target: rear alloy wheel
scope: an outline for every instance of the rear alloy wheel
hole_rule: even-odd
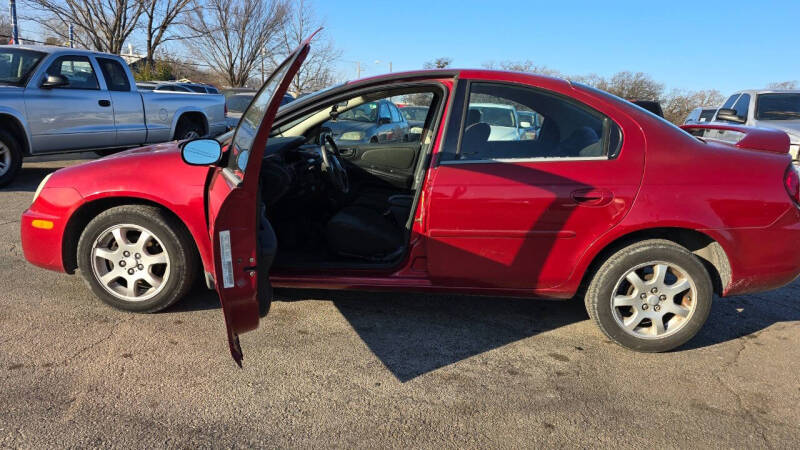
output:
[[[636,351],[653,352],[667,351],[688,341],[700,330],[709,315],[713,294],[711,281],[707,271],[700,260],[686,249],[670,241],[662,240],[648,240],[624,248],[613,255],[599,268],[588,289],[585,300],[587,311],[606,335],[619,344]]]
[[[99,298],[110,305],[120,309],[138,312],[153,312],[166,308],[186,294],[194,281],[197,264],[191,240],[180,223],[158,208],[139,205],[128,205],[110,209],[102,213],[89,223],[78,242],[78,264],[85,281]]]
[[[0,129],[0,187],[8,185],[16,176],[22,164],[22,154],[18,143],[12,135]]]

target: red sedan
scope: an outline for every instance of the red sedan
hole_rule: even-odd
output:
[[[784,133],[724,126],[714,130],[734,136],[734,141],[702,140],[621,99],[583,85],[549,77],[483,70],[442,70],[395,74],[343,84],[279,107],[284,92],[309,50],[306,43],[273,74],[252,102],[232,136],[144,147],[57,171],[43,181],[21,223],[25,257],[34,265],[71,274],[78,269],[96,295],[113,307],[140,312],[159,311],[182,298],[199,274],[220,294],[233,357],[242,364],[238,334],[255,329],[268,310],[272,286],[379,290],[450,291],[471,294],[558,298],[583,297],[589,314],[610,339],[638,351],[666,351],[687,342],[707,320],[713,297],[776,289],[800,274],[800,180],[788,156],[788,138]],[[384,99],[429,108],[418,142],[362,143],[355,129],[334,136],[324,125],[344,114],[347,120],[399,121],[390,108],[355,108]],[[521,138],[517,116],[520,111],[536,112],[543,120],[534,140]]]

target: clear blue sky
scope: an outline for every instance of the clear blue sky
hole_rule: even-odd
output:
[[[761,87],[772,81],[800,80],[800,0],[766,1],[751,0],[701,1],[540,1],[407,0],[403,1],[316,0],[317,11],[327,24],[326,29],[343,53],[343,59],[363,62],[362,76],[388,72],[388,63],[376,65],[374,60],[391,61],[395,71],[420,68],[424,62],[440,56],[453,57],[455,67],[478,67],[491,60],[530,60],[567,74],[590,74],[609,75],[622,70],[646,72],[669,88],[694,89],[717,89],[726,94],[738,89]],[[355,62],[342,62],[339,70],[346,78],[355,78]]]

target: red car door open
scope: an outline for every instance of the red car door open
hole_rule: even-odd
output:
[[[258,192],[261,163],[274,118],[289,84],[308,54],[312,35],[285,60],[265,83],[243,115],[232,140],[219,166],[214,168],[208,188],[208,210],[210,239],[213,245],[215,282],[224,313],[231,355],[240,367],[243,356],[238,335],[259,327],[259,295],[270,295],[267,288],[259,290],[259,282],[267,282],[266,273],[273,255],[260,254],[259,232],[266,224],[259,224],[260,216],[258,212]]]

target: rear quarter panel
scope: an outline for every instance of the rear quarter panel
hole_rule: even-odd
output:
[[[699,231],[717,241],[725,252],[731,271],[731,282],[722,289],[727,294],[777,287],[793,278],[786,279],[800,264],[797,257],[786,251],[786,240],[797,240],[795,216],[798,212],[784,189],[783,178],[790,161],[788,155],[741,149],[721,143],[705,143],[647,116],[640,118],[647,142],[647,147],[642,186],[630,212],[618,226],[597,240],[587,251],[568,284],[570,289],[577,287],[586,268],[605,247],[617,239],[638,231],[659,228],[681,228]],[[768,276],[771,271],[781,272],[775,277]]]
[[[178,94],[157,92],[149,92],[139,91],[143,101],[148,132],[148,142],[153,143],[169,141],[173,136],[181,115],[188,112],[196,112],[204,115],[210,134],[214,135],[223,132],[227,127],[224,111],[225,99],[222,94],[204,94],[182,93]]]

